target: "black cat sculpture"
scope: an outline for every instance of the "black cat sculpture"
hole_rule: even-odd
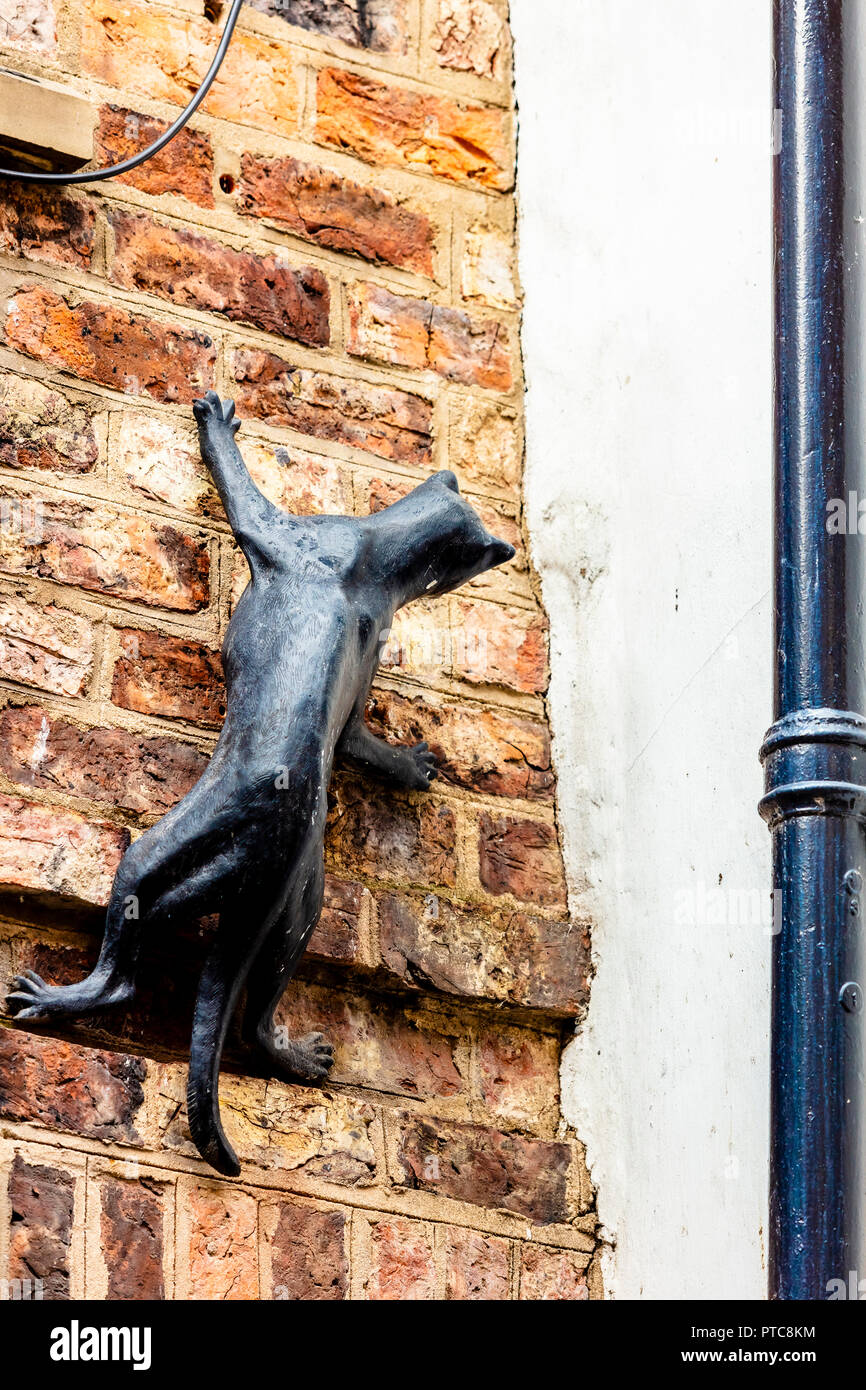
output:
[[[194,1013],[188,1083],[189,1126],[198,1151],[218,1172],[235,1177],[241,1169],[221,1126],[218,1099],[219,1067],[226,1033],[243,985],[247,987],[243,1036],[263,1050],[276,1074],[307,1083],[322,1081],[333,1063],[332,1049],[319,1032],[288,1043],[275,1035],[274,1012],[320,917],[324,883],[323,848],[328,785],[336,753],[409,789],[425,790],[437,773],[428,745],[392,746],[370,733],[363,712],[383,640],[397,609],[414,599],[447,592],[514,555],[513,547],[489,534],[448,471],[435,473],[398,502],[367,518],[290,515],[266,499],[252,481],[234,439],[239,426],[232,403],[211,392],[194,403],[203,460],[213,477],[232,529],[252,574],[228,627],[223,649],[228,713],[212,759],[198,783],[172,810],[131,845],[119,865],[110,899],[101,953],[92,974],[76,985],[50,986],[31,970],[16,978],[7,1004],[19,1021],[85,1014],[125,1002],[133,996],[142,931],[219,911],[217,938],[203,970]]]

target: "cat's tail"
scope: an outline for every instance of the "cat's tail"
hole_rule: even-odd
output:
[[[204,967],[195,1006],[190,1054],[187,1096],[190,1133],[202,1157],[223,1175],[235,1177],[240,1174],[240,1164],[224,1133],[220,1118],[218,1092],[220,1062],[226,1034],[240,988],[240,982],[232,977],[232,973],[217,945]]]

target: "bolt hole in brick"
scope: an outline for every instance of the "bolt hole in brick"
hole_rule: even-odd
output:
[[[216,23],[219,19],[222,13],[223,7],[221,0],[205,0],[204,9],[204,15],[206,19],[212,23]]]
[[[221,189],[225,194],[229,195],[233,193],[235,189],[235,180],[231,174],[222,174],[219,179],[219,185]]]

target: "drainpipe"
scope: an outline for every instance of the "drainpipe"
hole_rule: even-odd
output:
[[[864,1100],[863,919],[866,876],[866,653],[864,549],[866,526],[866,433],[864,353],[866,349],[866,204],[863,199],[866,110],[866,6],[859,0],[774,0],[775,104],[779,139],[775,165],[775,719],[761,750],[766,790],[760,809],[772,832],[776,934],[773,938],[769,1291],[771,1299],[827,1299],[831,1280],[866,1279],[864,1240]]]

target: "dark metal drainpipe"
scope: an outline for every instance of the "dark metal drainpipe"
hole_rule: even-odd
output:
[[[767,783],[761,810],[772,831],[778,933],[773,948],[769,1293],[776,1299],[826,1299],[833,1280],[866,1279],[864,1240],[864,1100],[863,919],[866,876],[866,654],[864,548],[857,503],[864,501],[862,526],[866,532],[866,327],[864,163],[866,156],[866,5],[860,0],[775,0],[775,102],[780,140],[775,162],[775,721],[761,751]],[[843,509],[845,534],[832,534]]]

